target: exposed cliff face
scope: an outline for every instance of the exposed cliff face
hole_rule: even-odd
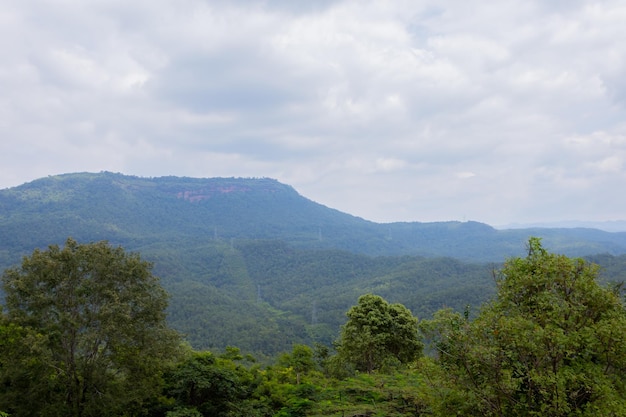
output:
[[[217,187],[181,191],[176,194],[177,198],[182,199],[186,201],[193,202],[191,203],[209,199],[213,197],[218,194],[243,193],[251,191],[250,187],[241,187],[233,186],[223,187],[215,186]]]
[[[190,188],[176,193],[176,197],[192,203],[210,199],[220,195],[229,194],[263,193],[274,194],[280,191],[279,183],[272,180],[261,179],[263,180],[241,180],[242,182],[251,181],[259,181],[252,185],[240,184],[231,184],[227,179],[222,183],[219,182],[211,184],[210,183],[198,188]]]

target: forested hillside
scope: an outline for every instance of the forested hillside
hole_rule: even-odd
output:
[[[15,252],[27,253],[34,247],[63,242],[68,235],[86,241],[105,239],[132,248],[159,242],[194,245],[198,241],[218,240],[228,242],[240,239],[259,239],[282,240],[295,247],[311,249],[339,249],[367,255],[398,255],[443,256],[476,262],[484,261],[499,262],[508,257],[523,254],[524,243],[529,235],[541,237],[553,249],[569,255],[584,255],[597,253],[626,254],[626,233],[610,233],[592,229],[531,229],[497,230],[488,225],[475,222],[396,223],[378,224],[323,206],[300,195],[291,187],[272,179],[214,178],[203,179],[171,177],[142,178],[104,172],[99,174],[83,173],[47,177],[16,187],[0,191],[0,232],[2,239],[0,250],[4,260],[16,262]]]
[[[375,293],[405,305],[419,317],[428,317],[443,306],[462,311],[469,305],[471,312],[494,292],[493,269],[510,256],[523,254],[528,235],[543,237],[546,248],[572,255],[596,255],[598,262],[616,271],[611,277],[623,276],[626,233],[609,233],[591,229],[498,230],[477,222],[407,223],[378,224],[333,210],[300,196],[293,188],[271,179],[212,178],[202,179],[169,177],[141,178],[109,173],[52,176],[0,192],[0,269],[17,264],[23,255],[52,244],[61,244],[70,236],[81,243],[104,240],[140,254],[152,263],[170,295],[169,322],[183,332],[195,348],[221,348],[233,344],[245,351],[267,356],[290,349],[293,343],[331,343],[345,319],[345,311],[364,293]]]
[[[347,310],[332,347],[322,344],[294,344],[263,364],[233,345],[223,349],[195,350],[165,323],[166,293],[142,256],[102,242],[82,244],[68,238],[64,247],[53,245],[24,258],[21,265],[3,272],[1,283],[6,296],[0,315],[0,416],[78,417],[99,416],[204,417],[439,416],[493,417],[510,416],[626,416],[624,369],[626,365],[626,312],[621,285],[601,283],[598,266],[579,258],[570,258],[547,251],[538,238],[529,238],[527,256],[508,259],[493,276],[496,291],[490,302],[482,303],[476,311],[441,308],[428,318],[418,319],[404,304],[391,302],[376,294],[362,294]],[[306,271],[317,257],[281,246],[256,242],[236,255],[235,269],[245,267],[246,259],[280,272]],[[393,268],[398,265],[386,258],[381,263],[364,258],[363,270]],[[242,298],[250,297],[244,281],[238,281],[230,288]],[[328,254],[330,263],[341,270],[344,256]],[[260,260],[268,256],[300,266],[280,267],[281,262]],[[333,274],[334,267],[319,273],[310,273],[307,278]],[[602,255],[614,267],[624,260]],[[262,326],[248,330],[258,333],[266,332]],[[289,287],[278,296],[289,297]],[[357,275],[363,273],[349,260]],[[257,303],[264,304],[259,290]]]
[[[316,341],[330,346],[345,318],[345,311],[363,293],[377,293],[395,302],[402,302],[420,317],[427,317],[442,306],[462,309],[468,304],[477,306],[493,291],[492,270],[493,265],[464,263],[450,258],[396,257],[373,257],[334,250],[310,250],[294,249],[282,242],[252,241],[224,247],[209,245],[196,248],[194,252],[167,251],[162,257],[146,248],[143,253],[155,260],[155,273],[170,278],[171,272],[158,265],[173,266],[187,278],[176,283],[167,278],[163,284],[172,293],[170,320],[173,326],[185,332],[194,346],[205,348],[219,348],[233,343],[233,337],[237,339],[236,345],[247,351],[260,352],[276,352],[288,350],[294,341],[311,344]]]

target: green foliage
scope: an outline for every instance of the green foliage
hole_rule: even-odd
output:
[[[218,334],[225,346],[220,353],[179,348],[177,336],[164,325],[166,295],[149,267],[140,257],[104,243],[81,245],[70,239],[63,248],[54,245],[25,258],[21,266],[5,271],[3,279],[7,307],[0,317],[0,408],[16,416],[109,416],[194,417],[207,416],[242,417],[356,415],[383,416],[626,416],[626,314],[619,286],[598,284],[622,279],[625,263],[623,257],[596,255],[604,270],[583,260],[550,254],[534,237],[529,243],[527,257],[509,259],[496,277],[497,296],[475,313],[468,308],[460,314],[469,299],[474,306],[489,293],[489,268],[452,260],[412,257],[376,258],[328,250],[306,251],[277,242],[246,241],[231,245],[218,242],[197,244],[191,252],[153,244],[148,252],[168,262],[162,271],[172,268],[187,279],[168,282],[180,297],[171,317],[198,320],[197,326]],[[436,357],[423,357],[417,320],[402,300],[429,312],[446,303],[457,308],[441,309],[418,325]],[[262,357],[263,365],[231,343],[237,328],[248,337],[244,351],[287,351],[268,367],[269,357]],[[323,340],[341,329],[335,356],[327,344],[315,343],[313,348],[293,341]],[[368,290],[375,290],[400,302],[391,304]],[[359,291],[366,293],[354,307],[348,304]],[[342,328],[336,322],[347,309],[347,320]],[[254,321],[241,312],[249,308]]]
[[[422,377],[413,371],[405,370],[384,374],[359,374],[349,378],[341,379],[333,379],[329,378],[313,380],[316,390],[314,401],[306,415],[311,416],[374,416],[397,417],[426,415],[428,404],[421,398],[420,389],[422,385]]]
[[[360,297],[356,306],[352,307],[347,313],[348,320],[342,329],[338,345],[339,357],[344,361],[354,366],[355,370],[368,372],[393,367],[397,364],[406,364],[416,359],[421,355],[423,346],[418,336],[417,327],[418,321],[407,308],[400,304],[390,304],[379,296],[369,294]]]
[[[188,408],[184,407],[186,408],[176,408],[176,409],[172,411],[168,411],[165,415],[165,417],[203,417],[203,414],[201,412],[194,408]]]
[[[82,245],[69,238],[63,248],[53,245],[44,251],[35,250],[30,257],[25,257],[20,267],[6,270],[2,278],[7,310],[2,329],[5,337],[1,347],[3,355],[11,355],[15,359],[1,364],[0,407],[20,416],[90,416],[119,415],[139,408],[160,389],[160,371],[176,353],[179,337],[165,325],[166,294],[150,271],[150,265],[135,254],[128,254],[120,247],[114,248],[104,242]]]
[[[403,223],[377,224],[324,207],[299,195],[293,188],[268,178],[141,178],[105,172],[52,176],[0,192],[0,269],[18,264],[21,256],[52,243],[62,244],[69,234],[80,241],[106,240],[137,252],[155,264],[154,272],[171,295],[167,321],[186,336],[195,349],[220,349],[233,344],[264,359],[292,348],[294,343],[331,345],[344,319],[344,313],[361,294],[374,293],[404,305],[420,317],[427,317],[444,306],[462,310],[466,304],[477,306],[495,291],[488,273],[490,266],[470,262],[495,261],[520,253],[520,243],[527,239],[528,230],[498,230],[476,222]],[[580,229],[538,229],[549,247],[571,254],[606,253],[599,262],[611,266],[608,274],[625,267],[623,258],[612,256],[626,251],[626,234]]]
[[[315,367],[315,363],[313,359],[314,352],[310,347],[300,344],[296,344],[290,354],[285,353],[279,357],[278,363],[285,367],[292,368],[296,373],[296,384],[300,385],[300,378],[301,374],[313,370]]]
[[[171,249],[161,245],[152,245],[142,248],[142,254],[155,262],[155,272],[164,278],[164,285],[172,294],[168,318],[170,324],[185,335],[195,349],[222,349],[230,343],[265,360],[269,356],[290,350],[293,344],[316,344],[331,345],[345,319],[345,313],[360,295],[371,292],[403,304],[420,316],[428,316],[445,305],[461,309],[467,304],[479,305],[495,288],[490,276],[490,266],[469,264],[449,259],[430,259],[414,257],[371,257],[330,250],[311,251],[291,248],[283,242],[247,241],[236,243],[233,247],[216,242],[199,245],[192,250],[187,247]],[[172,282],[172,273],[184,276],[184,280]]]
[[[445,311],[438,314],[432,322],[422,323],[422,329],[434,339],[439,362],[445,371],[432,379],[445,396],[438,398],[448,406],[437,405],[444,416],[453,405],[461,415],[510,416],[626,416],[626,385],[623,377],[626,366],[626,310],[615,287],[603,287],[597,283],[598,267],[583,260],[552,254],[543,248],[539,239],[530,238],[527,258],[513,258],[506,263],[497,281],[497,298],[485,306],[475,320],[470,321],[456,313]]]
[[[217,359],[209,352],[190,352],[187,358],[165,375],[166,387],[165,395],[175,400],[174,410],[168,412],[166,416],[190,416],[195,414],[205,416],[228,416],[236,403],[243,398],[244,394],[243,388],[235,366],[225,366],[232,363],[232,355],[227,355],[227,359]]]

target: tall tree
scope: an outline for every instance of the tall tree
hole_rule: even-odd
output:
[[[543,248],[539,239],[530,238],[528,257],[509,259],[497,280],[497,298],[486,305],[475,320],[471,321],[455,313],[442,311],[432,323],[421,323],[436,337],[439,360],[445,371],[445,390],[450,393],[450,381],[460,391],[460,395],[447,395],[461,405],[460,415],[509,416],[626,416],[626,313],[618,288],[604,287],[597,283],[598,267],[584,261],[550,253]]]
[[[171,359],[179,344],[178,335],[166,325],[167,294],[151,271],[151,265],[141,259],[138,254],[128,254],[120,247],[113,247],[105,242],[82,244],[68,238],[64,247],[51,246],[46,250],[35,250],[30,257],[25,257],[20,267],[6,270],[1,280],[6,297],[5,331],[15,336],[1,347],[17,355],[1,365],[0,407],[19,416],[84,416],[131,415],[147,398],[154,397],[159,387],[161,367]]]
[[[338,350],[340,358],[354,366],[356,370],[370,372],[380,369],[386,364],[395,363],[407,363],[421,356],[423,345],[418,335],[417,325],[418,321],[403,304],[390,304],[380,296],[368,294],[360,297],[357,304],[349,309],[347,313],[348,320],[342,328],[340,338],[338,342]]]
[[[296,385],[299,385],[301,380],[301,375],[307,373],[315,368],[315,363],[313,357],[315,352],[308,346],[300,344],[295,344],[291,353],[285,353],[280,356],[278,362],[283,366],[292,368],[296,375]]]

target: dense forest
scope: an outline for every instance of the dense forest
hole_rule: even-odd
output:
[[[193,348],[221,351],[231,344],[265,362],[297,344],[330,346],[345,320],[345,313],[363,294],[376,293],[393,303],[402,303],[421,320],[446,307],[475,315],[496,289],[493,273],[508,257],[524,255],[524,244],[529,236],[539,236],[548,249],[571,256],[588,256],[603,267],[600,278],[606,281],[623,279],[626,267],[626,233],[610,233],[589,229],[498,230],[477,222],[404,223],[376,224],[320,205],[299,195],[292,187],[270,179],[213,178],[207,179],[169,177],[142,178],[104,172],[52,176],[0,192],[0,270],[18,265],[22,256],[30,254],[34,248],[46,249],[49,244],[63,244],[69,235],[79,243],[105,241],[141,255],[153,264],[153,270],[169,294],[168,323],[183,334]]]
[[[195,275],[190,270],[184,282],[163,284],[177,296],[172,296],[169,319],[171,324],[186,334],[194,347],[205,348],[221,348],[234,343],[248,352],[273,354],[287,349],[294,343],[331,343],[344,319],[345,311],[364,293],[377,293],[392,301],[405,304],[420,317],[427,316],[443,306],[463,309],[467,304],[478,305],[493,291],[492,265],[463,263],[452,259],[412,257],[372,257],[331,250],[309,251],[294,249],[281,242],[262,242],[254,241],[223,251],[204,247],[201,254],[193,253],[185,254],[213,273]],[[187,262],[182,262],[181,268],[188,268]],[[219,326],[209,324],[219,322]]]
[[[167,295],[151,267],[139,254],[102,242],[81,244],[69,238],[63,246],[53,245],[24,257],[20,265],[3,271],[2,280],[5,301],[0,320],[0,414],[19,416],[148,416],[152,417],[249,416],[553,416],[626,416],[626,308],[621,284],[600,282],[600,268],[590,261],[550,253],[537,238],[529,238],[526,256],[510,258],[494,272],[494,296],[475,313],[444,308],[420,320],[402,303],[391,303],[379,295],[364,294],[349,308],[331,346],[296,344],[264,365],[235,346],[213,351],[192,349],[166,322]]]

